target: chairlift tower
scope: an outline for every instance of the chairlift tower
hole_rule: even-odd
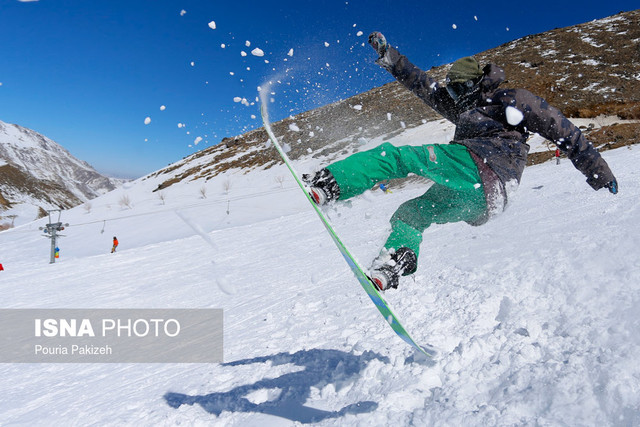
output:
[[[57,232],[63,231],[65,227],[70,225],[68,223],[64,224],[60,221],[61,213],[62,211],[59,209],[47,211],[49,218],[49,223],[44,226],[46,227],[39,227],[40,230],[44,231],[46,237],[50,239],[51,241],[50,264],[55,263],[55,256],[57,244],[57,237],[64,237]],[[58,217],[57,222],[54,223],[52,220],[52,212],[58,212]]]

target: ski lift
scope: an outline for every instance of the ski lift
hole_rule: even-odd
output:
[[[63,235],[58,234],[58,232],[63,230],[70,225],[67,223],[64,224],[60,221],[62,209],[57,209],[48,211],[49,223],[44,226],[46,227],[39,227],[39,229],[45,233],[44,237],[51,239],[51,252],[50,263],[54,263],[56,258],[56,253],[59,253],[59,248],[57,248],[56,241],[57,237],[66,237]],[[52,220],[52,213],[58,212],[58,217],[55,223]]]

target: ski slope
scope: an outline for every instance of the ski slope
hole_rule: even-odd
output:
[[[0,425],[150,425],[285,426],[313,422],[320,426],[391,425],[483,426],[488,425],[640,425],[640,256],[640,171],[640,147],[611,150],[603,154],[618,178],[621,193],[594,192],[567,159],[526,168],[520,188],[504,213],[480,228],[461,223],[434,226],[426,231],[417,274],[402,281],[400,288],[384,295],[415,339],[439,348],[439,359],[424,362],[388,327],[354,277],[284,166],[169,187],[164,201],[150,191],[158,185],[153,179],[141,180],[92,201],[91,209],[81,206],[62,213],[61,220],[70,224],[59,243],[61,259],[48,265],[49,243],[38,230],[44,219],[0,234],[2,308],[224,308],[224,364],[1,364]],[[400,202],[425,192],[425,183],[413,182],[388,194],[373,192],[326,209],[336,229],[362,265],[369,265],[386,238],[388,219]],[[400,134],[391,142],[419,144],[435,131],[432,124]],[[321,160],[309,158],[295,165],[301,173],[322,165]],[[113,235],[121,241],[117,254],[109,254]],[[130,207],[118,203],[127,194]]]

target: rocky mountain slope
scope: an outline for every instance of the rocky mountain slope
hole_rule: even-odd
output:
[[[640,119],[640,9],[582,24],[528,36],[475,55],[481,63],[492,62],[504,68],[508,78],[505,86],[526,88],[543,97],[572,118],[595,118],[601,116],[616,116],[625,120]],[[396,81],[339,102],[284,119],[273,125],[275,133],[291,150],[289,154],[292,159],[307,155],[322,156],[328,160],[343,153],[355,151],[364,140],[382,136],[391,137],[405,130],[440,117]],[[265,149],[266,133],[260,128],[232,138],[225,138],[218,145],[205,149],[153,174],[164,179],[156,190],[166,188],[178,182],[209,178],[230,169],[267,168],[279,162],[275,151]],[[634,143],[640,139],[640,125],[636,123],[615,123],[583,129],[602,151],[624,144]],[[442,82],[449,66],[433,67],[430,72]],[[529,162],[535,163],[551,156],[551,152],[532,155]],[[413,58],[414,62],[420,66],[419,58]]]
[[[114,189],[117,182],[96,172],[89,164],[74,157],[66,150],[54,141],[34,131],[17,125],[9,124],[0,121],[0,217],[7,219],[14,219],[16,215],[26,220],[34,220],[43,209],[70,208]]]

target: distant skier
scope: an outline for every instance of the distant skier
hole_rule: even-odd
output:
[[[111,252],[112,253],[116,252],[116,250],[118,246],[119,242],[115,235],[113,238],[113,244]]]
[[[593,146],[559,110],[525,89],[497,89],[505,78],[504,70],[492,63],[482,67],[473,57],[465,57],[454,62],[447,75],[444,87],[389,45],[382,33],[374,32],[369,37],[369,43],[378,53],[377,63],[388,71],[402,84],[436,111],[456,125],[454,139],[451,143],[396,147],[387,142],[371,150],[354,154],[303,178],[311,186],[311,195],[317,204],[346,199],[362,193],[381,181],[406,177],[410,172],[430,179],[433,183],[423,195],[402,204],[391,218],[391,232],[378,258],[373,263],[369,276],[380,290],[398,287],[399,275],[408,275],[417,271],[417,259],[424,230],[434,223],[440,224],[461,221],[474,225],[484,224],[492,216],[503,210],[507,202],[507,194],[518,187],[526,162],[529,146],[526,142],[531,133],[537,133],[553,142],[587,178],[587,183],[595,190],[606,188],[615,195],[619,186],[607,164]]]
[[[555,152],[556,164],[557,165],[561,164],[560,163],[560,152],[559,148],[556,148]]]
[[[382,192],[389,194],[387,193],[391,193],[391,191],[388,187],[388,185],[384,183],[380,183],[379,187]]]

